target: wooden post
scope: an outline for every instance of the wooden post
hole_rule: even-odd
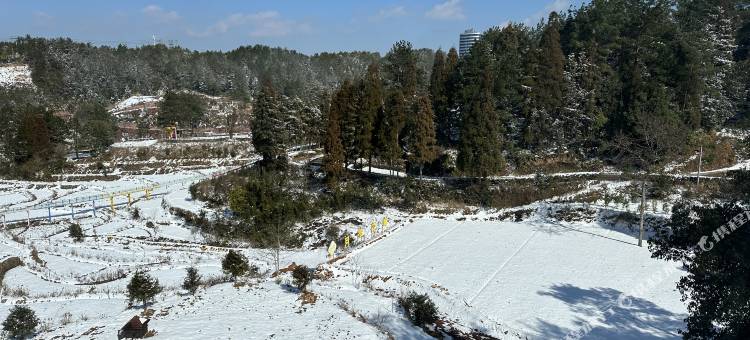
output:
[[[31,211],[27,210],[27,227],[30,227],[30,212]]]
[[[638,246],[642,248],[642,243],[644,236],[644,224],[645,202],[645,179],[642,183],[642,196],[640,210],[640,226],[639,235]]]
[[[51,208],[52,207],[48,206],[48,221],[51,222],[52,222]]]
[[[75,218],[75,212],[74,207],[71,203],[71,220],[74,220]]]
[[[128,207],[130,208],[132,205],[132,199],[131,194],[129,191],[127,195],[128,201]]]
[[[95,200],[92,200],[93,212],[94,217],[96,217],[96,209],[97,211]]]

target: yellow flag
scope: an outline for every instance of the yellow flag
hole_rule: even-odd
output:
[[[345,233],[344,240],[344,244],[345,248],[348,248],[350,244],[350,237],[348,233],[346,235]]]

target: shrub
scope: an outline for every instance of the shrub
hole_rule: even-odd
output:
[[[248,261],[246,257],[240,253],[233,250],[230,250],[227,254],[222,261],[222,268],[225,273],[232,276],[235,281],[238,276],[241,276],[247,273],[249,269]]]
[[[83,241],[84,236],[83,231],[80,225],[75,223],[73,223],[68,227],[69,235],[74,241],[79,242]]]
[[[17,305],[12,308],[9,315],[3,323],[3,330],[7,332],[10,338],[24,338],[33,334],[40,320],[36,316],[34,311],[28,307]]]
[[[134,207],[131,211],[131,215],[132,219],[136,220],[140,219],[140,210],[136,207]]]
[[[431,324],[437,321],[437,308],[431,300],[426,294],[419,294],[412,292],[405,297],[400,297],[398,300],[399,304],[405,311],[410,321],[415,325],[420,327]]]
[[[146,223],[146,227],[149,228],[153,229],[154,227],[154,223],[151,221],[147,221]]]
[[[299,265],[292,271],[293,283],[296,287],[302,291],[306,291],[306,287],[312,280],[312,273],[308,267],[303,265]]]
[[[340,229],[339,227],[335,226],[331,226],[327,228],[325,232],[325,236],[327,241],[337,241],[339,237]]]
[[[141,302],[145,305],[154,299],[156,295],[162,291],[162,287],[159,285],[159,281],[146,273],[139,270],[137,270],[127,287],[127,294],[129,302],[137,301]]]
[[[190,267],[185,270],[187,274],[183,282],[182,287],[183,289],[187,290],[190,294],[194,295],[200,285],[201,277],[198,273],[197,269],[193,267]]]

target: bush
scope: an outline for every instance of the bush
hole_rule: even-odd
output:
[[[75,223],[73,223],[69,226],[68,230],[69,232],[69,236],[75,240],[73,241],[79,242],[83,241],[84,235],[83,231],[80,225]]]
[[[232,276],[234,280],[239,276],[246,274],[250,268],[246,257],[240,253],[233,250],[230,250],[227,254],[222,261],[222,268],[225,273]]]
[[[302,291],[306,291],[306,287],[312,280],[312,273],[308,267],[303,265],[299,265],[292,271],[293,283],[296,287]]]
[[[143,303],[144,305],[153,300],[157,294],[159,294],[162,290],[158,280],[139,270],[137,270],[127,287],[127,294],[129,302],[138,301]]]
[[[201,281],[201,277],[198,273],[197,269],[193,267],[190,267],[185,270],[187,274],[183,282],[182,287],[183,289],[187,290],[190,294],[194,295],[199,287]]]
[[[426,294],[419,294],[412,292],[405,297],[400,297],[398,300],[399,304],[405,311],[410,321],[415,325],[420,327],[431,324],[437,321],[437,308],[431,300]]]
[[[136,220],[140,219],[140,210],[136,207],[134,207],[131,211],[131,215],[132,219]]]
[[[339,237],[340,229],[339,227],[335,226],[331,226],[326,229],[325,234],[326,240],[330,242],[331,241],[337,241]]]
[[[10,338],[25,338],[33,334],[40,320],[36,316],[34,311],[28,307],[16,305],[12,308],[9,315],[3,323],[3,330],[7,332]]]

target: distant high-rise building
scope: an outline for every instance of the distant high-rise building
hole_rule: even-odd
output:
[[[479,40],[482,34],[480,32],[476,32],[473,28],[467,30],[460,34],[459,49],[459,55],[462,56],[468,54],[475,42]]]

